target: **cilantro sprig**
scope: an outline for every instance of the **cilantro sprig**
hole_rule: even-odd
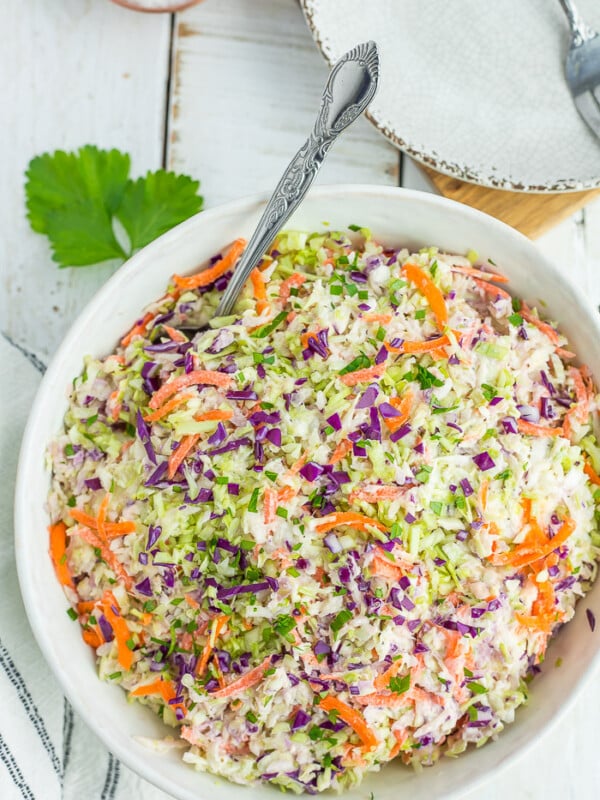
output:
[[[130,156],[115,149],[103,150],[88,144],[76,152],[57,151],[35,157],[29,164],[25,189],[27,213],[32,229],[47,236],[50,242],[53,260],[61,267],[81,267],[112,260],[124,261],[136,251],[202,209],[203,198],[198,194],[199,182],[187,176],[161,170],[150,172],[136,180],[130,179]]]

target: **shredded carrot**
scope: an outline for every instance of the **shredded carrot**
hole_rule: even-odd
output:
[[[99,538],[107,542],[106,521],[106,516],[110,499],[110,492],[107,492],[103,498],[100,504],[97,517],[97,529]]]
[[[103,642],[101,636],[96,628],[83,628],[82,631],[82,637],[85,643],[96,650]]]
[[[377,550],[374,555],[370,567],[373,574],[393,582],[398,583],[405,573],[402,568],[383,555]],[[395,616],[395,612],[390,616]]]
[[[406,693],[400,694],[389,692],[374,692],[369,694],[353,696],[353,700],[360,705],[382,707],[389,707],[393,708],[410,705],[410,700]]]
[[[403,664],[403,659],[398,659],[392,663],[392,665],[385,671],[377,676],[374,681],[374,687],[379,690],[383,690],[388,688],[391,678],[395,677],[402,668]]]
[[[225,421],[231,419],[233,412],[228,409],[216,409],[194,415],[195,421]]]
[[[407,731],[401,731],[393,730],[392,733],[396,739],[395,743],[391,749],[389,755],[389,760],[393,759],[397,756],[408,737]]]
[[[407,694],[411,701],[415,703],[434,702],[439,705],[444,705],[444,701],[443,698],[433,692],[430,692],[418,686],[412,686]]]
[[[356,500],[372,503],[381,500],[393,500],[403,493],[405,487],[388,485],[370,484],[362,487],[351,492],[348,499],[351,504]]]
[[[507,283],[509,279],[504,276],[497,273],[488,272],[472,267],[454,265],[450,268],[452,272],[466,275],[473,278],[479,278],[484,280],[502,283]]]
[[[173,681],[165,680],[161,677],[151,683],[139,686],[130,692],[130,696],[137,697],[157,695],[162,696],[164,702],[174,710],[178,708],[185,714],[186,710],[183,703],[170,704],[170,702],[177,696],[175,687]]]
[[[68,529],[68,536],[77,535],[85,541],[100,550],[102,558],[113,571],[117,577],[121,579],[127,589],[131,589],[133,585],[132,579],[116,556],[110,548],[107,541],[101,538],[97,532],[85,526],[80,525]]]
[[[583,468],[584,472],[588,477],[593,484],[600,487],[600,476],[596,472],[590,462],[586,458]]]
[[[119,453],[118,460],[120,460],[124,454],[125,453],[133,446],[134,442],[133,440],[129,440],[131,441],[124,442],[121,446]]]
[[[346,386],[354,386],[359,383],[369,381],[382,375],[383,375],[386,369],[386,362],[379,364],[342,375],[341,380]]]
[[[393,318],[393,314],[381,313],[365,313],[362,318],[367,322],[376,322],[382,324],[389,324]]]
[[[265,311],[269,309],[269,304],[267,300],[265,279],[259,269],[256,268],[252,270],[250,277],[252,283],[254,296],[256,303],[256,309],[258,314],[260,315]]]
[[[232,377],[228,374],[210,370],[195,370],[189,373],[181,375],[164,384],[161,388],[157,390],[151,398],[148,405],[153,409],[157,409],[170,397],[182,389],[194,385],[198,385],[202,384],[211,385],[221,388],[228,388],[232,382]]]
[[[405,353],[409,354],[414,353],[435,353],[439,348],[440,353],[444,347],[451,344],[449,337],[445,334],[434,339],[421,341],[403,341],[399,346],[393,346],[386,342],[385,346],[388,351],[392,353]],[[446,354],[444,349],[444,356]]]
[[[309,451],[307,448],[302,454],[298,460],[292,464],[288,472],[291,474],[297,474],[301,468],[306,462],[309,455]]]
[[[554,625],[561,621],[564,616],[563,612],[556,608],[556,600],[553,586],[549,580],[535,583],[538,592],[537,597],[532,606],[531,615],[514,614],[518,621],[525,627],[530,629],[537,630],[547,635],[550,634]]]
[[[559,347],[555,349],[556,355],[563,359],[571,359],[576,357],[576,354],[564,348]]]
[[[146,422],[154,422],[164,417],[176,408],[195,396],[189,393],[178,395],[173,397],[155,411],[143,417]]]
[[[154,316],[153,314],[148,312],[144,316],[142,320],[134,325],[126,335],[122,338],[120,343],[122,347],[127,347],[131,342],[135,336],[140,336],[144,335],[148,327],[149,323],[153,320]]]
[[[66,547],[66,533],[67,529],[64,522],[59,522],[48,527],[49,535],[49,550],[57,578],[62,585],[74,588],[73,579],[67,562]]]
[[[427,300],[436,319],[440,329],[442,329],[447,325],[448,319],[448,313],[443,295],[441,291],[428,275],[419,267],[411,263],[407,263],[402,266],[402,273],[413,283],[414,283]]]
[[[190,607],[194,609],[199,609],[200,605],[197,600],[196,600],[189,594],[185,594],[187,595],[184,595],[185,600]]]
[[[187,342],[188,338],[180,331],[174,328],[163,323],[162,326],[163,330],[168,334],[172,341],[182,343]]]
[[[573,381],[575,390],[577,405],[570,410],[577,419],[579,423],[583,424],[587,421],[589,414],[589,406],[590,398],[581,371],[575,367],[569,367],[569,375]]]
[[[135,532],[136,528],[135,522],[131,521],[114,523],[105,523],[104,528],[107,539],[115,538],[130,533]],[[76,508],[71,508],[69,511],[70,516],[78,522],[83,525],[96,531],[98,527],[97,519]]]
[[[510,300],[511,299],[511,295],[503,289],[488,282],[484,280],[474,279],[475,284],[485,293],[497,297]]]
[[[183,437],[178,446],[172,453],[168,460],[168,465],[167,474],[169,479],[172,479],[180,466],[186,457],[193,449],[200,438],[200,434],[191,434]]]
[[[406,423],[409,418],[412,407],[414,395],[411,391],[407,391],[402,397],[394,397],[389,400],[390,404],[400,412],[400,415],[396,417],[384,418],[384,421],[389,430],[393,432],[397,430]]]
[[[479,503],[483,511],[485,511],[487,504],[488,493],[489,487],[489,482],[487,479],[483,479],[479,488],[478,497]]]
[[[373,731],[369,728],[362,715],[350,706],[332,695],[328,695],[319,701],[319,706],[328,713],[332,711],[336,711],[341,719],[352,728],[361,740],[365,748],[372,749],[378,746],[378,741]]]
[[[458,657],[461,653],[461,647],[462,637],[457,631],[449,630],[440,626],[438,628],[443,634],[446,640],[446,649],[445,658],[450,660]]]
[[[166,681],[161,677],[148,684],[142,685],[137,687],[130,692],[130,695],[136,697],[149,696],[157,694],[161,695],[166,702],[176,696],[172,689],[173,688],[170,681]]]
[[[517,425],[521,433],[537,437],[550,437],[563,436],[564,432],[562,427],[550,427],[532,423],[520,418],[517,421]]]
[[[275,520],[277,504],[277,492],[271,488],[266,488],[264,492],[264,522],[267,526]]]
[[[539,526],[532,526],[532,534],[531,539],[527,538],[511,551],[492,555],[488,557],[493,566],[502,566],[521,567],[529,565],[548,555],[554,550],[566,542],[575,529],[576,525],[575,521],[568,517],[563,522],[558,532],[550,540],[546,537],[540,542]]]
[[[259,683],[263,680],[265,671],[270,667],[272,657],[269,655],[260,665],[251,670],[247,673],[223,688],[211,693],[211,697],[224,698],[228,698],[239,694],[247,689],[252,687]]]
[[[194,275],[185,277],[178,275],[173,275],[173,280],[176,286],[181,290],[189,290],[208,285],[212,283],[232,268],[246,246],[246,240],[241,238],[235,240],[232,244],[227,254],[220,260],[215,263],[212,267],[205,269]]]
[[[526,303],[522,303],[518,313],[528,322],[538,328],[543,333],[544,333],[553,344],[558,345],[559,341],[559,335],[551,325],[541,320],[535,315],[533,313]]]
[[[282,487],[277,494],[277,502],[280,504],[284,504],[288,503],[296,496],[297,492],[290,485]]]
[[[119,390],[115,390],[110,394],[109,399],[109,403],[112,407],[111,414],[111,418],[113,421],[117,421],[121,412],[122,408],[121,404],[117,402],[119,394]]]
[[[306,280],[306,276],[299,273],[294,273],[280,283],[279,298],[285,303],[289,299],[292,288],[299,288]]]
[[[352,442],[348,439],[344,439],[337,445],[329,461],[332,466],[340,461],[352,450],[353,446]]]
[[[118,661],[125,670],[129,671],[133,663],[134,658],[132,650],[128,647],[127,643],[131,638],[131,633],[124,618],[121,616],[119,606],[112,592],[106,591],[102,599],[102,604],[104,615],[112,628],[117,646]]]
[[[371,526],[381,531],[387,532],[387,527],[377,520],[363,514],[355,512],[336,512],[320,518],[315,530],[319,533],[325,533],[332,529],[341,525],[346,525],[361,530],[368,530]]]
[[[215,645],[216,639],[225,626],[228,619],[227,614],[215,617],[211,625],[211,631],[208,640],[205,645],[202,653],[196,667],[196,676],[200,677],[204,674]]]
[[[95,606],[97,601],[81,601],[77,603],[76,609],[79,615],[83,615],[84,614],[89,613],[93,610]]]
[[[213,658],[212,660],[214,672],[215,672],[220,689],[224,689],[226,685],[223,674],[220,667],[218,657],[216,654],[213,654]]]

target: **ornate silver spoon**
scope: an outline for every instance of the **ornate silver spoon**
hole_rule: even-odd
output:
[[[371,41],[358,45],[348,52],[334,65],[324,90],[318,115],[314,127],[307,140],[294,157],[284,172],[250,240],[235,269],[233,276],[220,301],[215,316],[220,317],[230,314],[237,298],[251,272],[256,266],[277,234],[301,202],[309,189],[336,138],[360,116],[370,103],[377,89],[379,72],[379,57],[376,43]]]

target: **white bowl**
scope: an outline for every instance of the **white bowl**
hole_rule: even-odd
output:
[[[50,480],[45,464],[45,448],[59,430],[67,405],[67,394],[73,377],[81,372],[83,355],[107,355],[147,304],[161,295],[172,272],[189,273],[237,236],[249,236],[267,199],[256,196],[201,213],[145,248],[113,276],[76,320],[44,377],[32,409],[21,450],[16,493],[16,548],[19,580],[30,623],[40,647],[73,706],[111,751],[132,769],[179,800],[260,800],[270,791],[265,785],[244,789],[207,774],[198,773],[181,761],[179,750],[158,756],[137,741],[136,736],[162,736],[168,731],[149,709],[127,702],[125,691],[98,680],[91,651],[82,641],[78,626],[65,614],[67,604],[48,557],[45,502]],[[327,224],[340,229],[352,223],[370,226],[376,238],[388,245],[435,246],[453,252],[477,251],[483,259],[490,257],[511,280],[512,290],[532,303],[544,300],[549,316],[558,320],[577,352],[600,380],[600,325],[582,297],[524,236],[494,219],[468,207],[429,194],[371,186],[340,186],[315,188],[288,225],[315,231]],[[494,742],[418,773],[400,765],[386,766],[344,797],[363,800],[372,792],[378,800],[394,800],[401,795],[416,800],[449,799],[491,777],[549,728],[573,700],[598,657],[599,638],[591,636],[582,608],[553,644],[542,674],[534,680],[530,704],[517,712],[516,721]],[[600,609],[600,582],[589,595],[586,605]],[[564,661],[560,670],[552,668],[558,656]]]

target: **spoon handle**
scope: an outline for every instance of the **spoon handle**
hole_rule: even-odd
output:
[[[573,0],[559,0],[568,20],[571,32],[572,41],[577,47],[595,35],[594,31],[589,28],[583,20]]]
[[[379,60],[377,46],[374,42],[366,42],[358,45],[344,55],[333,67],[323,93],[319,112],[311,134],[287,167],[275,189],[220,301],[215,316],[226,316],[230,313],[240,292],[252,271],[256,266],[279,231],[299,205],[309,189],[337,136],[358,118],[367,107],[374,95],[377,88],[379,71]]]

